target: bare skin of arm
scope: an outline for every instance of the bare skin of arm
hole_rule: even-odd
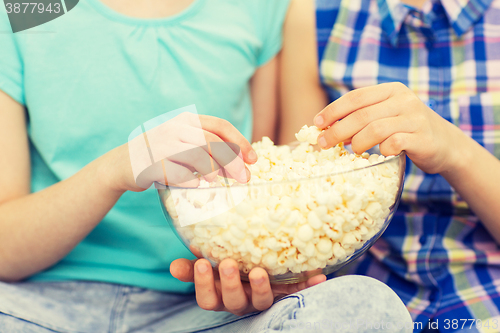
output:
[[[500,197],[500,161],[474,140],[466,135],[458,128],[444,119],[424,105],[415,94],[401,84],[387,84],[363,88],[349,93],[335,101],[317,115],[322,119],[315,118],[315,124],[322,129],[331,126],[320,138],[324,138],[324,149],[343,141],[352,142],[354,151],[361,152],[379,143],[382,153],[386,155],[395,155],[404,150],[414,163],[425,172],[441,174],[460,195],[479,218],[495,240],[500,245],[500,207],[497,202]],[[420,9],[429,0],[402,0],[402,2]],[[412,112],[391,112],[400,109],[399,105],[413,105]],[[336,122],[344,117],[342,123]]]
[[[350,92],[333,102],[315,117],[315,124],[322,129],[331,126],[319,136],[318,143],[323,148],[328,148],[340,142],[350,141],[355,152],[360,153],[379,143],[382,155],[396,155],[404,150],[409,158],[423,171],[433,174],[440,173],[460,195],[479,218],[495,240],[500,244],[500,206],[497,201],[500,196],[500,161],[483,147],[456,127],[429,108],[409,89],[401,83],[385,83],[376,86],[361,88]]]
[[[278,112],[277,108],[278,96],[278,61],[277,56],[271,60],[256,70],[256,71],[251,81],[251,93],[253,112],[253,125],[252,142],[259,141],[261,140],[263,136],[269,136],[274,142],[276,139],[276,129]]]
[[[24,108],[0,90],[0,149],[4,163],[0,163],[0,281],[19,281],[55,264],[74,248],[77,244],[91,232],[113,206],[125,191],[140,191],[145,190],[135,183],[129,156],[128,144],[120,146],[98,158],[83,168],[73,176],[36,193],[30,193],[30,161]],[[251,150],[250,145],[238,131],[226,121],[214,117],[200,116],[202,127],[209,134],[237,144],[241,147],[245,162],[254,163],[248,156]],[[78,188],[78,197],[74,194]]]
[[[284,31],[283,49],[279,56],[279,89],[280,95],[279,104],[280,108],[279,119],[279,144],[285,144],[296,140],[294,134],[298,132],[303,125],[312,125],[312,120],[315,114],[326,106],[328,101],[326,94],[322,88],[319,80],[315,25],[315,6],[313,0],[301,0],[292,2],[290,10],[285,22]]]
[[[107,175],[114,175],[110,170],[113,166],[109,155],[88,165],[75,175],[68,179],[37,193],[30,194],[30,161],[24,108],[0,90],[0,149],[4,163],[1,163],[0,180],[0,242],[0,279],[6,281],[17,281],[53,265],[70,251],[92,230],[116,202],[123,192],[110,186],[112,181]],[[78,201],[74,193],[75,187],[79,189]],[[111,152],[113,156],[119,152]]]
[[[500,205],[497,204],[500,197],[500,189],[498,185],[500,182],[500,161],[474,140],[462,133],[456,133],[457,141],[461,153],[457,156],[456,163],[448,168],[440,172],[440,173],[461,196],[468,204],[494,238],[499,245],[500,243]]]

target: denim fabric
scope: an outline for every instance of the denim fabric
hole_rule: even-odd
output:
[[[361,276],[344,276],[285,297],[277,301],[269,310],[240,317],[224,312],[205,311],[198,307],[194,295],[170,294],[129,286],[91,282],[34,282],[10,284],[0,282],[0,332],[17,333],[46,333],[50,332],[93,333],[157,332],[162,333],[187,332],[280,332],[284,331],[325,332],[410,332],[413,330],[397,327],[396,323],[411,322],[410,316],[400,299],[385,285],[374,279]],[[362,323],[393,322],[394,329],[382,329]]]

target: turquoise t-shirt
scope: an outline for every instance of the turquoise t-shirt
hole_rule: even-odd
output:
[[[250,140],[252,129],[252,118],[249,81],[257,67],[264,64],[280,51],[283,24],[290,0],[197,0],[180,14],[165,19],[136,19],[119,14],[97,0],[81,0],[76,7],[59,18],[24,32],[12,33],[4,5],[0,8],[0,89],[26,106],[29,117],[28,131],[31,145],[32,167],[32,192],[39,191],[74,174],[87,164],[112,149],[127,142],[128,136],[137,126],[163,113],[193,104],[199,113],[227,119]],[[125,193],[103,220],[78,246],[56,265],[30,278],[35,281],[66,280],[96,280],[174,292],[189,292],[193,290],[192,284],[180,282],[171,276],[168,265],[175,259],[193,257],[170,229],[161,211],[156,191],[151,189],[141,193]],[[79,189],[75,187],[72,200],[78,200]]]

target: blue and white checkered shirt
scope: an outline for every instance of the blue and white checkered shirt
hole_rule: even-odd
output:
[[[433,110],[459,127],[500,159],[500,0],[429,0],[420,11],[395,0],[317,0],[317,18],[321,76],[332,100],[353,89],[388,82],[399,81],[408,86]],[[500,332],[500,252],[498,246],[466,204],[440,175],[425,174],[408,160],[402,202],[388,229],[367,254],[341,272],[370,275],[386,283],[395,290],[407,306],[414,319],[425,327],[430,319],[436,321],[441,332]],[[415,331],[420,331],[419,325],[415,324]]]

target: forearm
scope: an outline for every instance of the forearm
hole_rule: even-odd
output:
[[[94,161],[73,176],[42,191],[7,201],[0,205],[0,280],[11,281],[20,280],[55,264],[74,248],[81,240],[87,236],[113,206],[124,191],[112,188],[113,164],[116,154],[123,154],[123,150],[116,149]]]
[[[263,136],[268,136],[271,140],[275,141],[275,135],[277,119],[277,101],[278,61],[276,56],[261,67],[257,69],[250,83],[253,113],[253,125],[252,142],[259,141],[261,140]]]
[[[495,240],[500,244],[500,207],[499,203],[500,197],[500,161],[494,156],[472,139],[463,135],[460,146],[461,157],[455,167],[441,174],[453,187],[468,204],[469,206],[479,218]]]
[[[283,49],[279,57],[279,76],[280,94],[279,105],[280,109],[279,118],[279,144],[285,144],[296,140],[294,135],[305,124],[312,125],[313,117],[328,104],[327,97],[321,86],[318,71],[315,25],[315,11],[314,0],[293,0],[284,27]]]
[[[295,135],[303,125],[312,125],[314,115],[321,110],[327,105],[327,98],[318,82],[310,82],[310,84],[303,84],[303,87],[293,87],[293,83],[289,82],[290,84],[285,83],[282,89],[285,90],[280,109],[279,132],[279,138],[278,142],[281,144],[286,144],[296,140]],[[289,97],[295,95],[293,98]]]

